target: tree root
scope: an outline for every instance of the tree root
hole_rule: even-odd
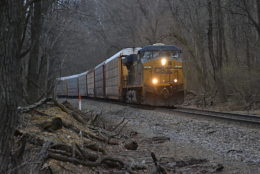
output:
[[[50,99],[44,99],[33,105],[23,108],[20,107],[20,112],[32,112],[32,114],[37,114],[41,116],[46,116],[47,120],[43,122],[35,125],[45,130],[47,130],[52,132],[63,127],[72,131],[78,134],[79,136],[84,137],[83,144],[76,144],[78,143],[68,144],[64,143],[58,144],[51,141],[46,141],[45,138],[41,138],[36,134],[39,132],[32,133],[28,133],[22,130],[16,130],[14,137],[21,137],[25,141],[21,143],[21,148],[17,150],[17,154],[21,154],[24,149],[27,142],[31,145],[42,147],[41,153],[39,153],[39,158],[42,162],[45,159],[51,159],[60,161],[64,162],[68,162],[77,165],[81,165],[89,167],[96,167],[104,165],[110,168],[115,168],[126,171],[131,174],[134,174],[133,170],[136,170],[136,167],[131,168],[130,166],[120,159],[115,157],[108,156],[104,156],[105,150],[98,146],[96,142],[102,142],[106,144],[113,145],[119,145],[119,142],[115,139],[110,137],[114,136],[112,132],[96,127],[87,124],[86,120],[84,120],[84,114],[80,111],[73,108],[69,103],[59,104],[56,100]],[[74,118],[77,122],[81,123],[81,127],[83,123],[83,126],[89,128],[81,130],[74,125],[65,120],[61,120],[61,118],[56,117],[46,114],[35,109],[37,107],[47,102],[48,101],[53,101],[54,105],[60,108],[64,112],[68,114]],[[93,123],[98,119],[98,115],[95,115],[92,119],[90,118],[88,123]],[[118,124],[114,130],[118,129],[124,122],[124,120]]]
[[[86,123],[84,119],[83,119],[81,115],[77,114],[77,112],[76,112],[72,110],[72,111],[62,104],[59,103],[55,100],[53,100],[55,105],[59,107],[62,111],[70,115],[76,120],[81,123],[85,125]]]
[[[43,98],[43,99],[36,103],[25,107],[18,107],[18,111],[22,113],[28,112],[37,107],[47,102],[53,100],[50,98]]]
[[[106,157],[102,157],[95,162],[85,161],[80,160],[76,158],[64,156],[59,154],[57,154],[50,152],[48,156],[49,158],[60,161],[73,163],[73,164],[77,165],[81,165],[89,167],[97,167],[103,165],[101,164],[106,164],[108,167],[113,168],[118,168],[123,169],[125,168],[129,173],[134,174],[136,173],[132,171],[132,169],[121,160],[116,158],[105,156]]]
[[[66,128],[71,130],[78,134],[83,134],[81,135],[87,138],[92,138],[105,143],[112,145],[117,145],[120,143],[116,141],[116,140],[108,138],[103,136],[103,137],[96,135],[92,132],[88,131],[87,133],[87,131],[83,131],[75,127],[71,124],[69,123],[63,122],[63,126]]]

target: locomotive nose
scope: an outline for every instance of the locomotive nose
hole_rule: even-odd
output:
[[[169,89],[165,88],[163,88],[160,93],[161,93],[161,96],[166,99],[170,97],[170,93]]]

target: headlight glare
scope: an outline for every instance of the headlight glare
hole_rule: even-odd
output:
[[[161,61],[162,66],[165,66],[167,62],[167,59],[166,58],[162,58]]]
[[[152,82],[154,85],[158,84],[158,79],[157,78],[153,78],[152,81]]]

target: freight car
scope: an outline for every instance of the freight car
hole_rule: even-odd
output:
[[[57,79],[58,83],[56,92],[58,96],[82,96],[100,98],[114,99],[124,101],[131,103],[157,105],[170,105],[176,103],[176,94],[183,91],[183,77],[182,60],[180,56],[181,50],[173,45],[154,44],[156,45],[145,46],[144,48],[127,48],[122,50],[103,62],[102,62],[94,68],[84,73],[67,77],[64,77]]]
[[[86,76],[88,73],[88,71],[80,74],[65,77],[57,78],[56,81],[57,81],[55,91],[57,96],[62,97],[70,97],[83,96],[87,96],[87,81]]]

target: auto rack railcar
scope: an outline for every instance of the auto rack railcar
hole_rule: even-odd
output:
[[[94,72],[95,72],[94,75],[94,82],[95,90],[94,88],[95,96],[95,97],[100,98],[105,98],[106,94],[105,96],[105,69],[104,71],[105,67],[104,62],[102,62],[102,63],[95,67]]]
[[[94,76],[95,78],[95,73],[94,69],[90,70],[89,70],[87,74],[87,95],[90,97],[95,97],[95,81]]]
[[[87,92],[86,87],[87,86],[86,77],[87,72],[86,72],[79,74],[65,77],[57,78],[56,93],[56,95],[66,97],[75,97],[80,95],[83,96],[87,96]]]

